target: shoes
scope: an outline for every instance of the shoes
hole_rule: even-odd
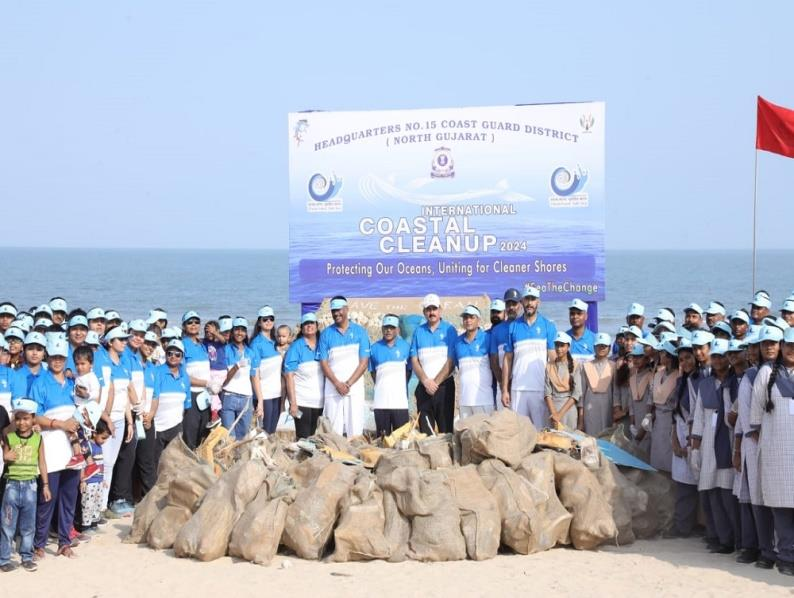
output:
[[[72,470],[80,470],[84,468],[86,464],[85,459],[82,455],[74,455],[67,464],[65,468]]]
[[[123,516],[134,512],[134,507],[128,501],[121,499],[113,501],[110,505],[110,510],[118,516]]]
[[[212,420],[207,423],[206,426],[207,429],[212,429],[220,425],[221,421],[219,417],[218,419]]]
[[[33,559],[34,561],[38,561],[42,560],[45,556],[45,552],[43,548],[35,548],[33,552]]]
[[[23,569],[29,572],[33,572],[37,571],[38,567],[38,566],[34,561],[30,560],[26,561],[23,561],[21,565]]]
[[[85,542],[90,540],[90,536],[78,531],[73,527],[69,534],[69,538],[72,542],[72,545],[75,546],[74,542]]]
[[[12,572],[12,571],[16,570],[17,566],[16,564],[12,562],[8,562],[0,567],[0,571],[4,573]]]
[[[794,563],[790,563],[778,561],[777,564],[778,571],[783,575],[794,576]]]
[[[718,544],[708,551],[713,554],[732,554],[735,550],[734,546],[730,545],[722,545]]]
[[[64,556],[68,558],[75,558],[76,556],[72,550],[72,547],[69,545],[64,545],[59,547],[57,554],[60,556]]]
[[[662,538],[666,539],[689,538],[691,534],[681,532],[674,528],[670,528],[662,533]]]
[[[102,512],[102,517],[106,520],[114,519],[118,519],[122,516],[115,513],[109,508]]]
[[[95,462],[90,464],[86,464],[85,468],[83,472],[83,479],[86,480],[90,478],[100,470],[100,468]]]
[[[753,549],[742,549],[739,553],[735,559],[737,563],[742,564],[748,564],[756,562],[758,559],[758,551]]]
[[[775,564],[775,560],[764,557],[759,557],[755,563],[755,567],[762,569],[766,569],[768,570],[773,568]]]

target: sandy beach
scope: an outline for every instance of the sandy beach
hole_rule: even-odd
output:
[[[53,556],[51,545],[37,573],[30,574],[20,569],[1,576],[0,595],[23,595],[32,582],[41,588],[57,588],[68,578],[70,595],[96,597],[154,597],[241,596],[276,593],[290,597],[372,595],[381,597],[442,595],[471,596],[504,596],[545,590],[555,596],[583,595],[634,596],[653,595],[676,596],[751,596],[791,596],[794,592],[794,578],[735,563],[732,556],[709,555],[700,539],[639,541],[623,548],[609,547],[590,552],[561,548],[533,555],[502,555],[484,562],[465,561],[429,564],[414,562],[322,563],[278,555],[268,568],[226,557],[209,563],[175,558],[171,551],[159,552],[144,546],[123,544],[131,518],[111,522],[104,531],[76,550],[79,557],[72,560]]]

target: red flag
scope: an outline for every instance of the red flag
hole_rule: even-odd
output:
[[[794,159],[794,110],[775,105],[758,96],[757,115],[757,129],[756,148],[786,156]]]

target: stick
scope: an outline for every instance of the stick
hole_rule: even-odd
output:
[[[758,151],[756,148],[755,155],[754,188],[753,203],[753,225],[752,248],[752,286],[751,293],[755,293],[756,287],[756,247],[757,225],[757,184],[758,162]]]

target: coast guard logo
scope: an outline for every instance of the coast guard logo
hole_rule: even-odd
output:
[[[455,174],[454,169],[454,162],[451,155],[451,149],[446,147],[439,147],[434,150],[434,154],[431,166],[431,178],[454,178]]]
[[[593,126],[595,122],[594,116],[589,113],[588,114],[584,114],[580,117],[579,122],[581,126],[584,133],[590,133]]]
[[[565,167],[559,167],[554,170],[551,176],[550,185],[552,190],[557,196],[566,197],[582,191],[588,179],[588,171],[578,167],[572,171]]]
[[[331,199],[337,195],[342,185],[342,178],[338,179],[334,173],[327,177],[321,173],[316,173],[309,179],[308,186],[308,191],[310,196],[314,201],[321,202],[325,202]]]
[[[398,349],[396,349],[395,353],[395,357],[399,358],[400,356],[400,350]]]
[[[300,119],[295,125],[293,129],[293,138],[296,142],[296,146],[300,146],[303,139],[304,134],[309,127],[308,121],[305,119]]]

